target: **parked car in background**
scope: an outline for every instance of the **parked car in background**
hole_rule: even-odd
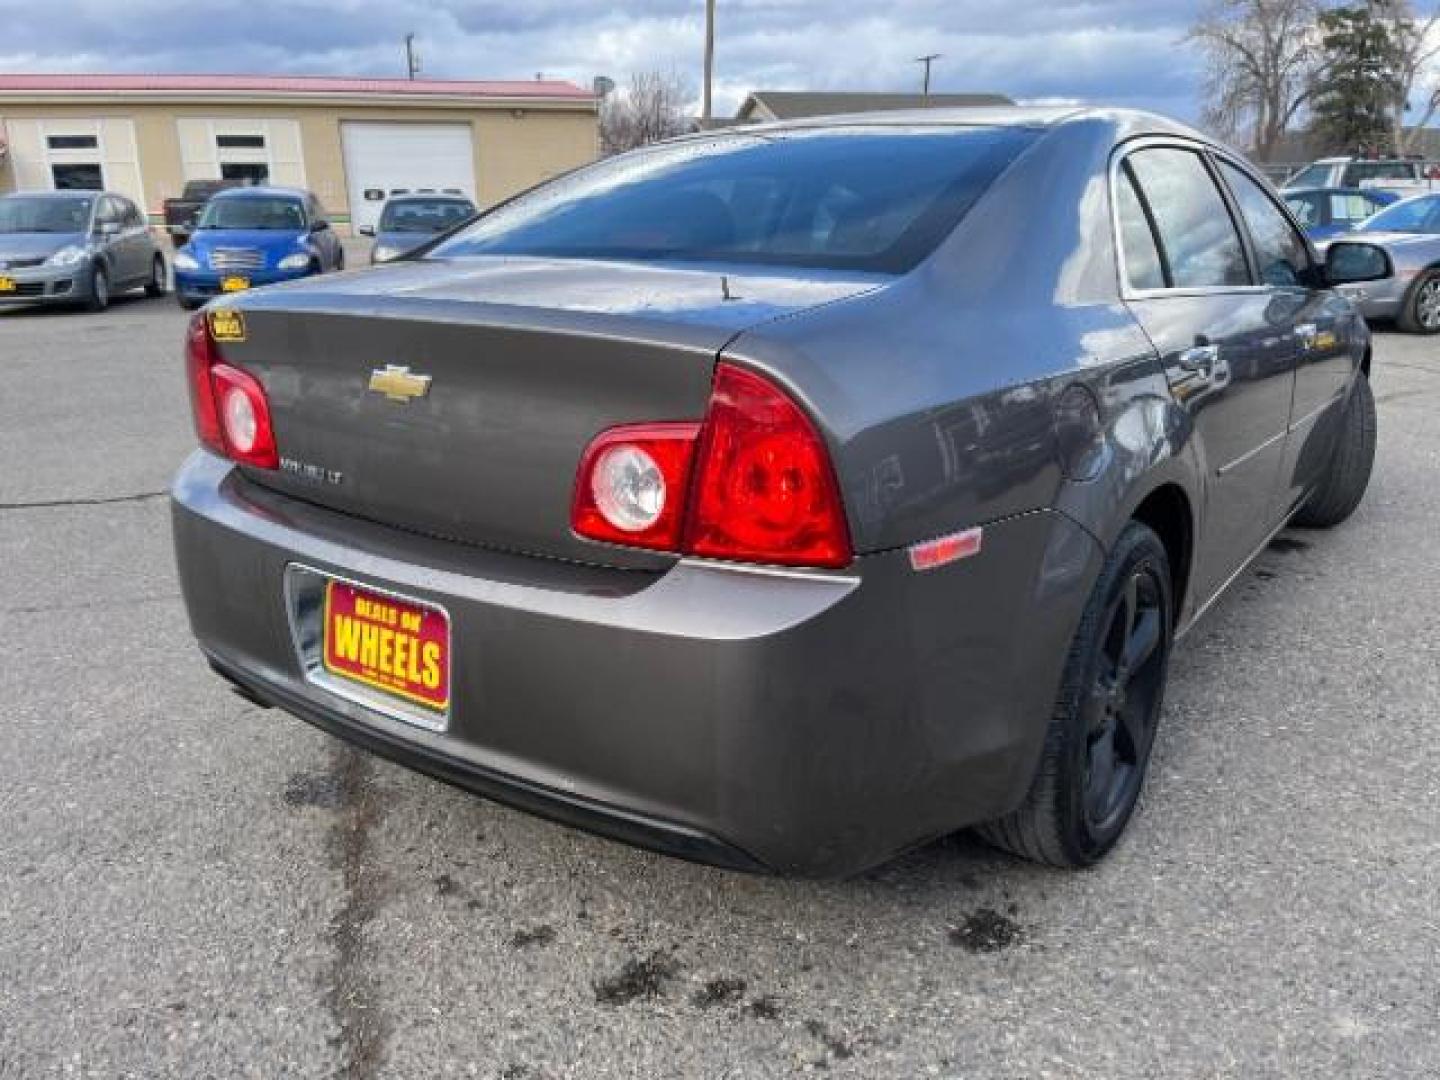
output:
[[[239,187],[217,193],[204,207],[191,240],[174,255],[176,294],[182,308],[195,308],[217,295],[343,269],[344,249],[317,197],[304,190],[275,187]]]
[[[142,212],[126,196],[106,192],[57,191],[0,195],[0,303],[80,305],[92,311],[104,311],[114,294],[142,287],[150,297],[164,295],[168,269]]]
[[[1393,273],[1386,278],[1346,290],[1368,319],[1394,320],[1399,328],[1408,332],[1426,334],[1440,333],[1440,193],[1413,197],[1395,203],[1368,219],[1342,239],[1362,241],[1377,246],[1386,252],[1393,266]]]
[[[1399,158],[1385,159],[1342,156],[1319,159],[1292,176],[1284,185],[1283,191],[1314,188],[1375,188],[1394,191],[1401,195],[1440,188],[1440,163],[1416,158]]]
[[[186,182],[181,197],[164,200],[163,206],[164,226],[177,250],[188,241],[202,210],[209,199],[220,191],[239,186],[243,181],[231,179],[212,179],[208,180],[193,180]]]
[[[1090,865],[1112,848],[1135,807],[1157,731],[1171,647],[1287,522],[1333,526],[1353,512],[1366,490],[1377,437],[1366,323],[1333,286],[1385,273],[1386,255],[1369,243],[1336,242],[1322,265],[1277,196],[1243,158],[1164,118],[1121,110],[964,108],[730,129],[649,147],[585,167],[518,196],[417,256],[367,272],[221,299],[190,324],[186,365],[200,443],[172,486],[175,551],[191,625],[211,665],[250,697],[455,784],[633,842],[726,866],[844,876],[967,824],[1009,851],[1058,866]]]
[[[1316,188],[1312,189],[1288,189],[1283,192],[1285,201],[1311,240],[1321,240],[1349,231],[1380,210],[1398,200],[1401,196],[1378,189],[1337,188]]]
[[[376,228],[361,227],[360,234],[376,238],[371,253],[371,263],[381,263],[393,260],[419,247],[439,234],[460,224],[475,214],[476,208],[473,202],[462,196],[423,194],[394,196],[385,203]]]

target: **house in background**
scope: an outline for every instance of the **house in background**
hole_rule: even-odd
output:
[[[178,195],[187,179],[226,179],[306,187],[317,194],[337,223],[370,224],[389,193],[427,188],[460,190],[484,207],[597,157],[598,106],[593,92],[561,81],[462,81],[266,76],[58,75],[0,75],[0,192],[17,189],[104,188],[123,193],[156,216],[165,199]]]

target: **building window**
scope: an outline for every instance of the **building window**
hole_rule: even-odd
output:
[[[104,186],[103,172],[100,164],[93,163],[83,164],[52,164],[51,169],[54,188],[58,190],[103,190]]]
[[[263,135],[216,135],[216,144],[218,149],[265,149],[265,139]]]
[[[242,181],[245,185],[266,185],[269,181],[269,165],[262,163],[220,163],[220,171],[222,179]]]
[[[46,138],[49,150],[67,150],[98,149],[98,138],[94,135],[51,135]]]

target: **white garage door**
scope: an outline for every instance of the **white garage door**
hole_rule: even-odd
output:
[[[475,201],[476,193],[471,125],[463,123],[430,124],[347,121],[341,124],[342,141],[348,198],[353,227],[375,226],[385,199],[394,194],[426,191],[462,193]]]

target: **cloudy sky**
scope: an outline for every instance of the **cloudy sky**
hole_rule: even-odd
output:
[[[416,31],[427,77],[488,78],[562,77],[587,85],[599,73],[623,81],[632,70],[672,69],[697,88],[702,45],[703,0],[212,0],[0,0],[0,72],[72,71],[214,72],[403,75],[403,36]],[[936,90],[994,90],[1027,100],[1081,100],[1150,107],[1188,119],[1195,115],[1196,60],[1180,42],[1199,0],[851,0],[718,0],[717,111],[731,111],[750,89],[918,89],[920,70],[913,57],[939,51],[933,85]]]

